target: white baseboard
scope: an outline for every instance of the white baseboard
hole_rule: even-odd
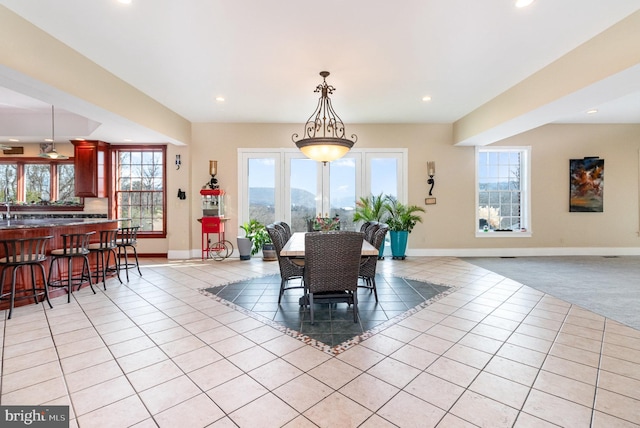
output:
[[[640,255],[640,247],[542,247],[540,248],[481,248],[467,249],[463,248],[453,249],[411,249],[407,250],[407,256],[440,256],[463,257],[499,257],[552,256],[636,256]]]
[[[167,258],[170,259],[188,259],[197,257],[201,257],[201,251],[199,250],[169,250],[167,254]]]

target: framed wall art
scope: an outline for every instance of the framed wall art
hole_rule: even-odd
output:
[[[604,160],[597,157],[588,157],[581,159],[570,159],[570,197],[569,212],[603,212],[604,169]]]

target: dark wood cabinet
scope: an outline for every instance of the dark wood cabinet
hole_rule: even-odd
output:
[[[108,152],[109,144],[101,141],[73,141],[74,148],[75,186],[75,195],[79,197],[107,197],[108,169]]]

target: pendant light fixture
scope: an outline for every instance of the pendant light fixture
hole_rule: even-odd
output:
[[[38,155],[41,157],[51,159],[63,160],[68,159],[68,157],[60,154],[56,151],[55,146],[55,124],[54,107],[52,104],[51,109],[51,124],[52,134],[51,138],[52,150],[49,152],[43,152]],[[47,141],[49,140],[44,140]]]
[[[345,129],[344,124],[333,108],[329,96],[336,89],[332,86],[327,84],[326,77],[330,74],[327,70],[319,73],[323,78],[323,82],[317,86],[314,92],[321,94],[316,109],[307,121],[305,125],[304,138],[300,139],[298,134],[293,134],[292,139],[296,145],[304,155],[311,159],[323,162],[323,164],[336,160],[344,156],[353,146],[357,139],[357,135],[351,135],[351,140],[345,138]]]

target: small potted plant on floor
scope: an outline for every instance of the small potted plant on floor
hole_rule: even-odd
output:
[[[262,227],[257,230],[252,240],[253,244],[251,254],[254,255],[260,250],[262,250],[263,260],[268,261],[277,261],[277,256],[275,246],[272,241],[270,236],[263,224]]]
[[[407,205],[399,202],[395,197],[387,196],[385,204],[385,209],[388,213],[388,217],[387,222],[389,227],[390,239],[392,254],[393,259],[405,259],[406,248],[409,234],[418,222],[422,222],[422,217],[417,213],[422,213],[426,212],[423,208],[415,205]]]
[[[264,260],[271,261],[277,260],[277,256],[275,252],[275,248],[265,227],[262,223],[252,218],[250,221],[245,223],[240,227],[245,233],[245,237],[238,237],[238,245],[241,260],[247,260],[262,250]]]
[[[244,231],[244,237],[238,236],[237,240],[238,246],[238,250],[240,254],[240,260],[249,260],[254,253],[253,248],[253,240],[256,234],[261,227],[264,228],[264,227],[261,223],[254,219],[253,219],[248,222],[246,222],[239,227]]]

